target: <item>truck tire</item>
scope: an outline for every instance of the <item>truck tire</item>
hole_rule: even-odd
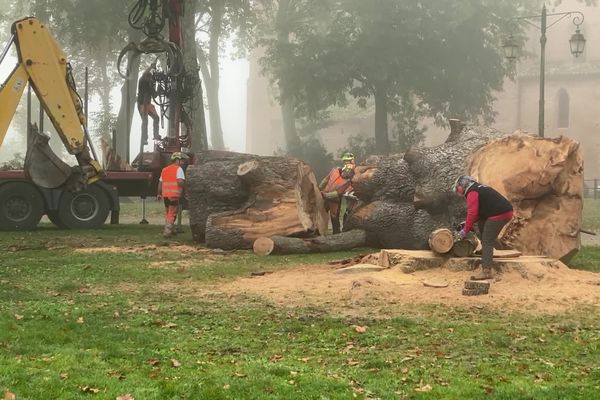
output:
[[[24,182],[10,182],[0,186],[0,230],[30,230],[36,228],[45,210],[44,201],[40,193],[35,187],[28,183]]]
[[[101,188],[95,185],[89,185],[86,189],[78,192],[73,192],[65,191],[61,196],[57,213],[52,218],[53,223],[59,226],[63,226],[70,229],[88,229],[97,227],[101,225],[106,221],[110,208],[108,196]]]

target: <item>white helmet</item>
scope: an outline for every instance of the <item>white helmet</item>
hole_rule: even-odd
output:
[[[452,188],[452,191],[456,193],[462,194],[464,195],[472,185],[476,183],[476,181],[473,177],[469,176],[464,176],[464,175],[457,178]],[[462,188],[462,192],[459,192],[459,188]]]

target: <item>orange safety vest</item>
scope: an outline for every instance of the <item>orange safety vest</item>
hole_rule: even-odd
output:
[[[351,180],[348,180],[342,177],[340,168],[334,167],[328,176],[329,180],[323,192],[327,192],[336,191],[341,196],[348,188],[351,184]]]
[[[177,172],[180,167],[181,166],[173,164],[166,167],[161,171],[162,189],[162,196],[166,198],[178,198],[181,196],[182,190],[177,181]]]

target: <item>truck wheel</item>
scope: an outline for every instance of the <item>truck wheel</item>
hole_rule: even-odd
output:
[[[58,211],[55,218],[58,223],[69,229],[81,229],[94,228],[103,224],[107,218],[110,209],[108,197],[102,189],[94,185],[89,185],[84,191],[74,192],[64,191],[60,199]]]
[[[0,230],[28,230],[36,228],[44,212],[44,201],[38,190],[30,184],[23,182],[11,182],[0,186]]]

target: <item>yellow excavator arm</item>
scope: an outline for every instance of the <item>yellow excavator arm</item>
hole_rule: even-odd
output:
[[[86,123],[81,100],[76,91],[67,57],[45,25],[35,18],[31,17],[16,21],[12,27],[13,40],[16,45],[18,56],[18,64],[0,88],[0,144],[1,146],[27,83],[31,86],[69,153],[75,155],[88,183],[96,181],[103,170],[96,159],[90,155]],[[47,174],[53,173],[48,169]],[[6,49],[2,55],[6,54]]]

